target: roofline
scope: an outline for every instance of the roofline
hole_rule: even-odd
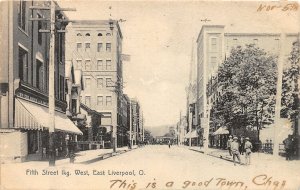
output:
[[[205,27],[206,28],[215,27],[219,28],[223,28],[226,26],[224,25],[202,25],[201,29],[198,35],[196,42],[198,42],[201,34],[202,34],[202,33]]]
[[[78,25],[81,24],[86,24],[84,25],[93,24],[108,24],[109,26],[109,22],[112,21],[113,21],[113,22],[116,26],[120,35],[121,39],[123,39],[123,37],[121,29],[119,25],[119,22],[116,20],[73,20],[72,23],[72,27],[74,23],[75,25],[78,24]]]

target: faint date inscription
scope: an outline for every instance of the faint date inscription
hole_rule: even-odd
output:
[[[294,3],[287,3],[283,5],[272,5],[265,3],[260,4],[258,8],[257,7],[257,12],[268,11],[273,11],[277,10],[282,11],[297,11],[299,7],[299,4],[296,2],[292,2]]]

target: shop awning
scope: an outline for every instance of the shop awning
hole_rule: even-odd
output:
[[[198,137],[197,131],[195,130],[189,132],[183,137],[186,138],[194,138]]]
[[[49,118],[48,108],[28,101],[17,98],[16,99],[15,124],[15,127],[18,128],[31,129],[42,130],[45,128],[49,128],[48,124]],[[55,111],[55,130],[58,131],[63,131],[68,133],[72,133],[82,135],[82,133],[72,121],[63,113],[62,113]]]
[[[229,134],[229,131],[225,128],[227,127],[220,127],[218,130],[213,133],[213,135],[220,135]]]

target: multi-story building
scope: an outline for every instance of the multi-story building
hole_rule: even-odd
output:
[[[1,158],[5,157],[13,161],[23,161],[27,159],[42,159],[42,152],[46,153],[48,149],[48,120],[49,116],[48,111],[48,100],[49,62],[50,34],[38,32],[41,29],[49,29],[49,22],[37,21],[30,21],[29,17],[38,18],[49,18],[50,14],[49,10],[39,10],[29,9],[30,6],[44,6],[50,7],[49,2],[35,1],[21,1],[6,1],[0,2],[0,41],[1,39],[0,82],[1,90],[0,101],[1,107],[0,120]],[[65,113],[67,107],[65,89],[65,72],[64,51],[65,33],[56,33],[55,38],[55,116],[56,141],[57,153],[63,152],[65,148],[65,135],[82,134],[80,130],[68,119]],[[66,18],[63,12],[57,11],[56,18]],[[64,29],[66,25],[62,22],[60,29]]]
[[[120,124],[118,129],[117,130],[117,135],[118,141],[117,143],[118,147],[127,146],[129,142],[129,138],[130,122],[130,101],[129,97],[125,94],[123,94],[123,96],[121,100],[121,107],[120,109],[121,111],[118,118],[119,122],[118,123]]]
[[[67,28],[68,32],[66,38],[66,60],[71,60],[74,64],[74,69],[82,69],[85,89],[81,92],[82,99],[82,103],[101,114],[101,121],[99,127],[106,127],[106,139],[111,138],[108,143],[115,148],[117,144],[117,128],[122,125],[120,118],[122,114],[121,105],[123,90],[123,73],[121,56],[122,50],[122,34],[118,22],[113,20],[95,20],[91,21],[85,20],[77,21],[70,23]],[[97,138],[95,133],[93,136]]]
[[[140,106],[139,102],[135,99],[132,99],[131,102],[131,111],[132,127],[132,132],[133,136],[132,139],[134,145],[135,145],[141,141],[139,133],[141,132],[140,125]]]
[[[208,147],[209,126],[208,119],[212,103],[217,100],[219,94],[221,89],[217,84],[216,76],[218,68],[222,63],[227,55],[229,55],[232,48],[238,46],[244,46],[247,44],[254,44],[263,49],[268,53],[275,55],[278,55],[280,50],[280,43],[281,35],[278,33],[226,33],[226,26],[222,25],[203,25],[197,39],[197,95],[196,116],[198,121],[200,121],[201,127],[204,128],[204,134],[205,146]],[[287,55],[291,52],[292,44],[297,38],[297,34],[286,34],[284,42],[285,44],[284,55]],[[207,90],[207,86],[210,82],[212,84],[209,93]]]

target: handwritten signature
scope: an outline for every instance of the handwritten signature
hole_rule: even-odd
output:
[[[181,182],[169,181],[162,183],[160,183],[154,179],[150,182],[143,184],[139,184],[135,181],[119,180],[121,179],[111,180],[110,189],[133,190],[142,188],[143,189],[158,189],[165,188],[170,189],[175,188],[186,189],[195,188],[197,187],[202,189],[207,188],[222,189],[226,188],[234,190],[235,189],[246,190],[249,184],[246,183],[246,182],[227,179],[222,177],[216,178],[213,177],[207,180],[193,181],[188,180]],[[265,174],[261,174],[256,176],[252,178],[251,183],[255,186],[259,186],[272,189],[281,190],[285,188],[286,182],[285,180],[279,180],[275,179],[271,176]]]

